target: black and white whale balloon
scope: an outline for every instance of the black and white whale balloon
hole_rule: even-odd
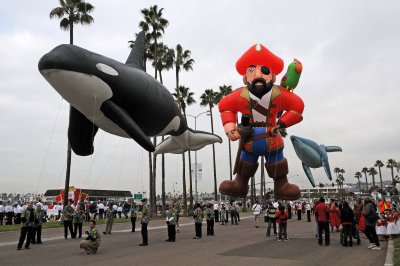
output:
[[[164,153],[180,153],[190,150],[198,150],[209,144],[223,141],[219,136],[201,131],[195,131],[189,128],[178,106],[169,92],[163,85],[144,71],[144,32],[138,34],[133,48],[125,64],[73,45],[64,44],[56,47],[40,59],[38,66],[40,72],[56,91],[71,105],[69,122],[68,135],[72,150],[78,155],[85,156],[94,153],[93,142],[98,128],[115,135],[134,139],[138,144],[148,151],[153,151],[157,154]],[[148,137],[172,135],[156,147],[152,143]]]

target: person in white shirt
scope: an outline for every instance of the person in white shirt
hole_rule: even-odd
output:
[[[297,214],[298,218],[297,220],[301,220],[302,209],[302,205],[301,202],[297,202],[296,205]]]
[[[11,204],[12,203],[8,203],[5,208],[5,212],[7,217],[6,225],[11,225],[13,224],[12,220],[13,222],[14,213],[13,208]]]
[[[121,217],[123,208],[122,207],[120,203],[118,207],[117,208],[117,212],[120,219]]]
[[[305,205],[305,208],[307,216],[307,222],[311,222],[311,206],[309,202],[308,201]]]
[[[255,227],[258,228],[259,228],[259,219],[261,212],[262,208],[260,204],[259,205],[259,201],[255,201],[257,202],[252,206],[252,210],[253,214],[255,217]]]
[[[14,208],[14,216],[15,214],[14,218],[15,216],[14,220],[15,218],[14,223],[16,224],[20,224],[21,222],[21,214],[23,209],[20,204],[17,204]]]
[[[103,203],[99,201],[97,206],[98,206],[99,215],[99,219],[103,219],[104,215],[104,213],[105,207]]]
[[[119,206],[114,203],[112,206],[114,213],[114,218],[116,218],[118,207]]]
[[[213,207],[214,212],[215,222],[219,222],[219,205],[217,201],[215,201]]]

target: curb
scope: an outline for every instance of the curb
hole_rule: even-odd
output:
[[[389,240],[388,243],[387,247],[387,251],[385,261],[384,266],[391,266],[395,265],[393,263],[394,247],[394,243],[393,240]]]

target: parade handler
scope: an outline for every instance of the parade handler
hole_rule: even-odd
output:
[[[87,236],[86,240],[82,240],[80,243],[80,248],[85,250],[85,255],[96,254],[97,251],[101,241],[100,239],[100,235],[96,227],[96,222],[92,219],[89,224],[90,230],[91,231],[86,231],[85,233]]]
[[[298,186],[288,183],[288,163],[283,154],[283,141],[278,128],[287,128],[302,121],[302,114],[304,107],[303,101],[296,95],[286,90],[282,87],[274,84],[276,77],[283,69],[283,60],[274,54],[260,43],[249,48],[237,61],[236,68],[239,74],[243,76],[244,87],[237,89],[222,99],[219,104],[219,108],[225,132],[230,140],[235,141],[240,139],[238,154],[235,165],[234,173],[237,177],[232,181],[225,180],[220,184],[219,192],[226,195],[238,197],[246,197],[248,190],[248,180],[255,174],[258,167],[258,156],[265,156],[266,162],[265,166],[269,176],[274,179],[274,192],[276,198],[290,200],[298,199],[301,195]],[[242,113],[242,123],[237,125],[237,112]],[[282,115],[278,119],[278,113]]]

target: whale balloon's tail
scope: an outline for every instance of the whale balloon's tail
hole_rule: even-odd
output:
[[[210,144],[218,143],[222,143],[222,139],[218,136],[214,134],[209,133],[200,131],[195,131],[191,129],[188,129],[180,135],[176,136],[171,136],[166,139],[157,146],[155,150],[154,154],[160,154],[167,153],[180,154],[190,150],[191,151],[195,151],[200,149]]]

